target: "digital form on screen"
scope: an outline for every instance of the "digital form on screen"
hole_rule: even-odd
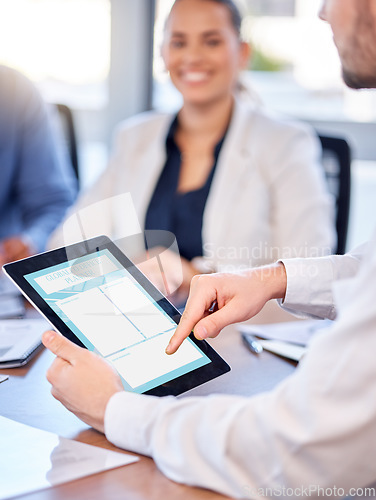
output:
[[[176,327],[176,323],[117,260],[107,248],[74,261],[70,261],[26,275],[25,278],[86,347],[102,356],[113,365],[122,378],[125,389],[135,392],[144,392],[209,363],[210,359],[188,338],[175,355],[169,356],[164,351]]]

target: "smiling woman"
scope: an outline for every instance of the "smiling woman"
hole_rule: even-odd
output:
[[[177,0],[173,5],[165,25],[162,52],[165,64],[174,85],[181,95],[183,104],[177,114],[147,113],[125,122],[120,128],[112,161],[109,168],[92,188],[81,197],[74,211],[127,191],[131,193],[142,229],[162,233],[164,237],[166,231],[175,234],[181,259],[167,250],[163,252],[165,271],[184,278],[179,291],[185,296],[193,274],[221,269],[235,270],[268,262],[284,256],[304,256],[328,253],[334,243],[332,201],[327,192],[322,169],[319,163],[320,152],[316,138],[306,127],[271,117],[251,100],[242,99],[238,91],[239,74],[248,62],[249,48],[240,35],[240,14],[232,0]],[[103,234],[118,239],[126,222],[120,210],[100,229],[94,218],[84,230],[87,237]],[[50,246],[70,243],[69,236],[60,229]],[[148,264],[151,279],[161,274],[157,258],[155,273]],[[163,239],[154,238],[155,247],[165,246]],[[142,255],[130,255],[140,263]],[[155,284],[163,289],[164,281]],[[251,256],[243,259],[234,256]],[[176,281],[168,275],[168,281]],[[234,253],[233,249],[243,249]]]
[[[179,0],[174,5],[165,27],[165,37],[162,49],[162,53],[166,68],[174,85],[183,94],[185,108],[194,103],[199,104],[218,103],[226,99],[231,107],[232,93],[235,89],[240,70],[246,67],[249,56],[249,45],[240,40],[241,17],[233,2],[223,1],[200,2],[194,1],[195,5]],[[200,9],[200,17],[194,9]]]

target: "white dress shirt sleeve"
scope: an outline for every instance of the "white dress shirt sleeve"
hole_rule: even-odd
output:
[[[336,315],[336,309],[333,297],[333,283],[342,280],[354,277],[358,272],[362,259],[363,255],[367,249],[367,243],[361,245],[345,255],[336,255],[324,257],[303,259],[281,259],[285,267],[287,276],[287,288],[284,301],[278,301],[283,308],[292,313],[300,316],[335,319]]]
[[[309,496],[319,496],[317,488],[343,488],[345,495],[352,488],[368,486],[375,478],[376,448],[374,444],[376,433],[376,374],[374,357],[376,350],[376,252],[372,250],[358,276],[349,281],[342,280],[336,285],[335,296],[338,307],[338,320],[333,328],[317,335],[311,345],[308,353],[292,376],[284,380],[273,391],[250,398],[218,395],[177,399],[171,397],[159,398],[120,392],[111,398],[106,411],[105,428],[107,438],[117,446],[152,456],[162,472],[175,481],[209,488],[234,497],[261,498],[274,496],[286,497],[286,488],[295,489],[294,497]]]

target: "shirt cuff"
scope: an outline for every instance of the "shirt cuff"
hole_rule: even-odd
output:
[[[285,297],[283,303],[280,302],[284,309],[296,313],[296,312],[313,317],[334,319],[336,314],[333,302],[332,288],[334,277],[331,259],[325,258],[282,259],[281,261],[285,267],[287,278],[287,285]]]
[[[123,391],[114,394],[109,401],[106,408],[104,425],[106,438],[116,446],[131,451],[141,454],[151,456],[151,438],[153,427],[157,419],[161,407],[175,400],[173,397],[162,397],[149,396]]]

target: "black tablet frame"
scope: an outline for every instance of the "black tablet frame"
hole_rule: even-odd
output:
[[[4,265],[3,269],[5,273],[16,285],[29,302],[49,321],[54,328],[71,341],[80,346],[86,348],[70,329],[59,317],[42,297],[38,293],[25,278],[26,275],[75,259],[81,258],[92,253],[107,249],[169,316],[178,324],[182,315],[165,296],[156,288],[136,266],[108,237],[103,235],[65,247],[46,252],[24,259]],[[189,337],[211,361],[207,364],[150,390],[143,393],[157,396],[178,395],[229,371],[230,367],[206,341],[196,339],[192,332]]]

